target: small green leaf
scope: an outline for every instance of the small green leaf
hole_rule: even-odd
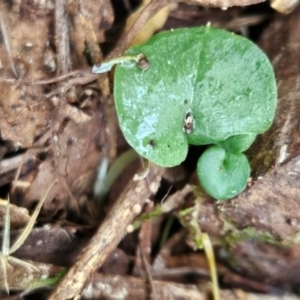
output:
[[[225,140],[218,143],[219,146],[230,152],[237,154],[242,152],[246,150],[250,147],[254,140],[256,136],[256,134],[242,134],[238,135],[232,136]]]
[[[207,27],[180,29],[161,33],[156,35],[144,44],[132,47],[125,54],[131,57],[142,54],[147,62],[146,69],[136,62],[133,66],[118,65],[115,72],[114,95],[118,117],[121,129],[128,143],[142,156],[159,165],[169,167],[180,164],[186,157],[189,144],[197,145],[218,144],[234,154],[246,150],[250,145],[256,135],[267,130],[272,123],[276,105],[276,86],[272,67],[264,53],[252,42],[242,37],[223,30]]]
[[[212,146],[205,151],[200,158],[197,165],[197,171],[200,182],[203,187],[210,195],[219,200],[226,200],[234,197],[245,189],[250,172],[250,169],[248,161],[245,155],[241,153],[239,154],[234,154],[227,152],[222,148],[217,146]]]

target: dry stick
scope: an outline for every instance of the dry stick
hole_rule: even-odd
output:
[[[103,60],[103,55],[98,43],[95,31],[92,23],[90,19],[89,15],[84,9],[84,0],[79,0],[78,8],[79,10],[79,18],[81,22],[85,37],[87,45],[90,51],[93,65],[94,64],[100,64]]]
[[[69,80],[60,87],[54,90],[48,94],[47,93],[46,98],[49,98],[57,94],[62,94],[66,93],[69,89],[78,84],[78,85],[82,85],[87,84],[98,79],[99,78],[99,74],[92,74],[89,70],[88,72],[84,72],[80,74],[85,74],[81,77],[76,77]],[[58,81],[60,80],[55,80]]]
[[[226,9],[229,7],[238,6],[247,6],[263,2],[267,1],[265,0],[178,0],[181,2],[189,4],[198,5],[209,7],[217,7],[221,8]]]
[[[62,300],[67,299],[72,299],[80,294],[85,283],[102,264],[106,258],[116,247],[125,234],[128,226],[132,221],[140,212],[143,206],[151,194],[156,192],[160,182],[163,169],[153,166],[150,173],[151,185],[151,193],[145,180],[136,182],[132,181],[129,183],[105,219],[88,245],[83,251],[76,264],[72,267],[61,281],[49,299],[54,300],[58,299]]]
[[[66,8],[66,0],[56,0],[55,3],[55,42],[57,49],[57,66],[58,64],[57,74],[61,75],[62,73],[67,75],[71,68],[70,40],[69,20]],[[64,93],[75,85],[70,86],[67,90],[64,91],[65,85],[59,85],[59,87],[54,91],[47,95],[47,98],[55,94],[60,93]]]
[[[97,274],[90,282],[88,286],[84,289],[82,297],[85,299],[117,299],[127,300],[140,299],[148,299],[146,280],[129,276],[113,275],[109,275]],[[158,299],[169,300],[189,299],[190,300],[203,300],[212,299],[207,295],[210,289],[210,285],[206,283],[202,284],[183,284],[172,282],[168,282],[161,280],[154,280],[154,286],[158,296]],[[220,290],[222,300],[242,300],[240,299],[255,300],[259,299],[262,300],[299,300],[298,296],[286,292],[284,295],[274,295],[254,293],[249,293],[240,289]],[[124,292],[124,287],[130,292],[126,293]],[[114,295],[121,295],[118,298]]]
[[[87,14],[83,10],[84,5],[82,4],[83,0],[81,0],[79,6],[79,16],[85,37],[85,38],[87,45],[90,50],[93,65],[94,64],[98,64],[102,63],[103,59],[103,55],[98,43],[96,34],[92,23],[90,19]],[[111,93],[108,74],[106,73],[99,76],[97,76],[99,86],[101,91],[105,98],[112,94]]]
[[[73,79],[77,79],[84,78],[91,74],[91,71],[89,70],[76,70],[62,75],[54,78],[41,80],[33,81],[26,81],[24,80],[19,82],[22,83],[33,85],[42,85],[54,83],[68,79],[69,80]],[[94,79],[92,80],[96,80],[98,76],[95,76],[99,74],[92,74],[94,75]],[[0,80],[4,80],[6,79],[2,79]]]
[[[103,108],[105,121],[107,130],[105,130],[106,134],[107,145],[107,149],[104,149],[108,156],[110,162],[116,158],[117,152],[117,118],[113,99],[110,85],[109,81],[108,72],[97,77],[98,84],[102,94],[105,99]],[[85,38],[91,53],[92,60],[93,64],[100,64],[103,60],[103,55],[99,46],[94,28],[90,18],[82,11],[83,3],[81,3],[80,8],[80,18],[83,29],[85,34]]]
[[[99,76],[99,74],[93,74],[92,75],[91,70],[75,70],[65,74],[48,79],[34,80],[19,79],[7,78],[0,77],[0,82],[4,82],[7,83],[12,84],[39,85],[44,85],[48,84],[55,83],[65,80],[81,80],[85,80],[86,77],[88,81],[87,83],[96,80]]]
[[[149,263],[147,259],[146,255],[143,248],[139,247],[139,250],[140,254],[144,267],[147,277],[148,282],[151,289],[150,292],[149,298],[154,300],[158,300],[159,299],[156,292],[152,275],[150,268]]]
[[[12,56],[12,53],[11,46],[8,34],[3,17],[1,13],[0,14],[0,27],[2,39],[7,53],[10,66],[11,69],[13,73],[17,78],[18,76],[18,74],[16,70]]]
[[[84,290],[81,296],[85,299],[120,299],[124,300],[143,299],[149,299],[147,286],[147,282],[143,279],[128,276],[114,275],[104,275],[97,273],[92,279]],[[157,299],[168,300],[172,299],[175,300],[183,299],[196,300],[207,300],[207,293],[208,287],[202,285],[190,284],[184,284],[155,280],[153,282],[154,288],[157,294]],[[125,286],[128,293],[124,291]],[[231,300],[236,299],[238,298],[231,298]],[[121,295],[119,297],[115,295]]]
[[[55,34],[56,44],[58,51],[58,63],[57,61],[58,69],[58,74],[66,74],[70,69],[71,64],[70,55],[70,51],[69,30],[68,17],[65,6],[66,4],[66,0],[55,0]]]

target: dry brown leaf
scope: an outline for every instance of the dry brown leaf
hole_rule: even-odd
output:
[[[97,167],[103,154],[101,147],[101,139],[103,139],[102,114],[98,108],[94,114],[82,122],[82,118],[80,117],[81,122],[72,120],[66,121],[64,125],[54,135],[55,144],[53,144],[51,154],[39,166],[37,176],[32,180],[29,172],[25,178],[20,178],[25,181],[28,176],[28,181],[32,181],[31,186],[27,191],[21,205],[26,207],[31,206],[33,200],[40,199],[47,186],[52,182],[54,178],[59,178],[59,183],[55,185],[49,194],[41,213],[49,219],[54,216],[61,218],[66,217],[65,213],[70,212],[75,216],[79,214],[79,209],[77,201],[80,197],[82,193],[87,193],[91,191],[93,182],[91,180],[82,186],[82,181],[77,180],[85,174],[91,179],[90,172],[96,172]],[[79,113],[85,115],[80,109]],[[97,99],[94,100],[96,105]],[[76,181],[78,185],[74,185]]]
[[[10,140],[18,143],[20,147],[28,148],[32,146],[37,136],[42,134],[48,130],[49,126],[48,122],[51,117],[52,112],[47,102],[37,102],[36,99],[38,91],[42,92],[39,86],[38,88],[25,87],[21,90],[17,89],[13,86],[2,82],[0,89],[1,97],[0,104],[1,108],[0,113],[0,118],[1,138],[4,140]]]
[[[284,14],[288,14],[290,13],[299,5],[300,1],[298,0],[272,0],[271,3],[271,7],[279,12]]]
[[[132,45],[139,44],[145,42],[152,37],[155,32],[162,28],[166,21],[171,11],[172,11],[177,8],[177,3],[173,3],[163,8],[151,18],[147,21],[145,25],[142,27],[140,31],[133,40],[130,44],[130,46]],[[141,5],[128,19],[125,27],[124,32],[128,32],[128,31],[136,20],[137,18],[140,14],[143,9],[149,4],[151,0],[143,0],[142,4]]]

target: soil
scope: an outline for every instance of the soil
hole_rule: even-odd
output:
[[[0,277],[0,299],[73,299],[79,295],[84,299],[218,299],[210,284],[212,274],[208,248],[199,249],[196,239],[207,235],[213,249],[218,277],[220,299],[299,299],[300,247],[299,243],[300,221],[300,118],[300,53],[300,7],[291,7],[288,1],[272,4],[278,11],[271,8],[269,3],[258,1],[225,1],[178,1],[158,0],[138,2],[133,0],[45,1],[1,1],[0,9],[0,198],[11,200],[8,213],[6,200],[0,200],[0,224],[3,229]],[[195,171],[196,160],[204,148],[191,146],[187,159],[181,165],[171,169],[163,169],[151,164],[149,170],[142,159],[133,157],[111,186],[99,196],[94,196],[95,182],[99,185],[106,183],[103,175],[130,149],[119,128],[113,101],[113,72],[97,75],[91,73],[92,66],[106,59],[121,55],[132,42],[146,40],[156,32],[173,28],[201,26],[207,23],[246,36],[260,46],[270,59],[274,67],[278,89],[278,105],[273,125],[266,133],[258,137],[248,152],[252,171],[247,189],[231,201],[216,202],[201,189]],[[12,245],[31,218],[35,224],[17,250],[8,252],[9,236]],[[168,6],[146,30],[142,29],[147,20],[164,6]],[[42,200],[43,205],[35,223],[32,216],[37,204]],[[147,8],[131,16],[141,4]]]

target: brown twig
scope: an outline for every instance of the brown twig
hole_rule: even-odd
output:
[[[151,290],[150,291],[150,299],[157,300],[159,299],[155,289],[155,287],[152,275],[149,263],[147,257],[148,255],[145,254],[144,249],[140,247],[139,250],[141,258],[146,274],[149,285]]]
[[[53,96],[58,94],[62,94],[66,93],[69,89],[78,84],[78,85],[82,85],[87,84],[99,78],[99,74],[92,74],[90,71],[86,72],[82,72],[78,71],[80,72],[82,76],[77,76],[79,77],[72,78],[65,83],[60,87],[54,90],[48,94],[47,93],[46,98],[49,98]],[[102,75],[101,73],[100,77]]]
[[[30,80],[23,80],[19,82],[21,83],[33,85],[43,85],[47,84],[56,83],[60,81],[67,80],[78,79],[86,77],[90,74],[91,74],[91,71],[89,70],[76,70],[50,79],[40,80],[34,81]],[[96,75],[95,77],[94,81],[96,79]]]
[[[108,149],[105,149],[111,162],[113,160],[114,160],[117,154],[117,118],[114,106],[114,102],[111,96],[112,93],[109,80],[109,77],[107,73],[105,73],[100,76],[97,76],[97,81],[102,94],[105,98],[104,105],[103,107],[106,125],[107,130],[105,131],[110,133],[106,135]],[[93,64],[100,64],[103,60],[103,55],[99,46],[94,28],[90,19],[87,14],[84,10],[84,1],[80,5],[80,18],[83,28],[85,35],[86,42],[89,48]]]
[[[70,55],[69,26],[68,22],[68,18],[66,10],[66,0],[55,0],[55,34],[57,50],[57,56],[58,74],[66,74],[70,69],[71,64]]]
[[[48,84],[55,83],[65,80],[77,79],[81,78],[88,77],[88,75],[94,75],[94,79],[92,80],[96,80],[99,75],[95,74],[92,74],[90,70],[86,71],[87,70],[76,70],[53,78],[47,79],[36,80],[36,81],[31,80],[8,78],[0,77],[0,82],[2,82],[10,84],[14,84],[35,85],[44,85]]]
[[[214,7],[219,8],[226,9],[230,7],[237,6],[247,6],[263,2],[265,2],[265,0],[178,0],[181,2],[189,4],[198,5],[209,7]]]
[[[16,69],[14,63],[12,56],[11,46],[8,34],[2,14],[0,12],[0,28],[3,41],[8,57],[9,62],[11,70],[16,77],[18,78],[18,74]]]
[[[163,246],[155,258],[152,265],[152,270],[158,272],[162,269],[166,268],[166,264],[167,258],[171,256],[172,249],[178,244],[183,241],[186,235],[186,231],[185,230],[181,230],[173,235]]]
[[[83,291],[81,297],[84,299],[112,299],[112,295],[120,295],[119,299],[125,300],[140,299],[148,299],[147,282],[143,279],[127,276],[118,276],[120,275],[110,276],[96,274],[96,275],[87,287]],[[181,284],[156,280],[153,282],[157,295],[157,299],[170,300],[188,299],[191,300],[207,300],[206,293],[207,288],[198,285],[190,284]],[[231,298],[232,300],[237,298]]]
[[[86,287],[81,295],[82,299],[112,299],[112,295],[120,295],[118,299],[126,300],[139,299],[147,299],[147,282],[143,279],[126,276],[114,275],[105,275],[97,274]],[[154,280],[154,285],[158,299],[169,300],[189,299],[190,300],[207,300],[212,298],[209,295],[210,284],[181,284],[172,282],[168,282],[160,280]],[[227,289],[225,290],[220,290],[221,298],[223,300],[239,300],[243,299],[252,300],[258,300],[256,299],[266,300],[270,299],[270,295],[246,292],[242,290],[232,289]],[[298,296],[286,292],[284,295],[280,295],[272,294],[272,300],[299,300]],[[131,291],[127,293],[124,291]]]
[[[81,297],[84,299],[112,299],[112,295],[120,295],[120,299],[126,300],[139,299],[149,299],[147,289],[147,282],[143,279],[127,276],[110,276],[97,274],[88,286],[83,290]],[[204,290],[193,284],[182,284],[171,282],[167,282],[156,280],[153,282],[157,295],[157,299],[170,300],[188,299],[193,300],[202,300],[206,299]]]
[[[101,225],[93,238],[80,256],[77,263],[72,267],[61,281],[49,299],[51,300],[58,299],[72,299],[76,296],[79,295],[87,279],[101,266],[105,259],[118,244],[122,238],[126,233],[127,227],[140,212],[144,203],[145,203],[150,195],[157,190],[163,170],[160,168],[153,166],[151,174],[149,175],[151,180],[151,192],[148,188],[148,186],[145,180],[135,182],[131,181],[119,198],[104,221]]]

